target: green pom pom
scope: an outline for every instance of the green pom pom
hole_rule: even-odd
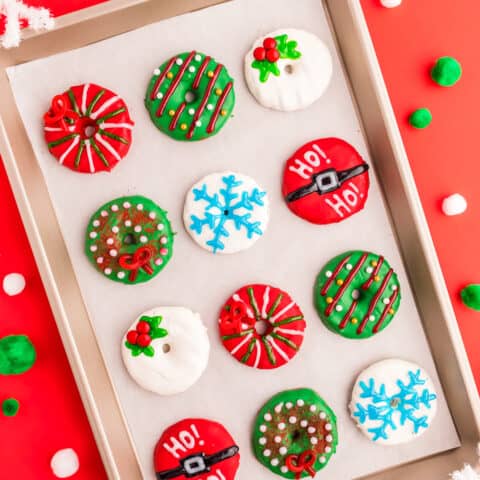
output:
[[[452,86],[459,81],[462,75],[462,69],[461,65],[455,58],[446,56],[438,59],[435,64],[431,71],[431,76],[434,81],[441,86],[448,87]]]
[[[461,298],[464,304],[468,307],[475,310],[480,311],[480,284],[471,284],[462,289],[461,294]]]
[[[412,113],[409,118],[409,122],[411,126],[418,129],[422,129],[428,127],[432,120],[432,115],[430,111],[426,108],[420,108]]]
[[[16,416],[19,410],[20,405],[19,404],[18,400],[17,400],[13,398],[5,399],[2,403],[2,411],[5,416],[10,417]]]
[[[23,335],[10,335],[0,339],[0,375],[5,375],[20,374],[29,370],[33,365],[36,359],[36,353],[33,345],[27,336]]]

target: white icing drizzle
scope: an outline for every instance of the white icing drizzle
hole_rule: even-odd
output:
[[[76,136],[73,140],[69,147],[59,158],[59,163],[62,164],[66,158],[71,152],[78,144],[80,141],[80,137],[78,136]]]
[[[263,301],[261,313],[262,318],[266,319],[267,315],[267,309],[270,298],[270,286],[266,286],[265,289],[263,297]]]
[[[295,302],[293,301],[285,307],[270,319],[273,324],[277,319],[281,317],[292,308],[295,306]]]
[[[82,93],[82,103],[81,110],[83,115],[85,115],[87,110],[87,106],[86,101],[87,103],[87,98],[88,90],[90,86],[91,85],[87,83],[86,85],[85,83]]]
[[[234,355],[252,338],[253,334],[251,333],[249,333],[244,339],[244,340],[237,345],[231,352],[232,355]]]
[[[114,96],[108,100],[104,102],[102,106],[98,108],[96,112],[92,112],[90,116],[93,120],[96,120],[99,116],[102,113],[112,105],[119,100],[120,100],[120,96]]]
[[[282,350],[271,336],[267,336],[266,339],[271,345],[275,351],[277,351],[282,358],[287,362],[289,361],[289,358],[286,353]]]

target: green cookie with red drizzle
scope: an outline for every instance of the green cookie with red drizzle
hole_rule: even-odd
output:
[[[235,292],[222,308],[219,320],[219,328],[222,341],[226,349],[239,361],[252,368],[265,369],[272,369],[280,367],[289,362],[298,352],[303,342],[306,325],[302,312],[299,307],[292,299],[288,293],[269,285],[256,284],[245,286]]]
[[[85,243],[86,253],[90,261],[98,271],[110,279],[127,284],[133,284],[149,281],[161,271],[169,261],[172,255],[174,233],[167,217],[167,213],[151,200],[141,196],[131,196],[118,198],[107,203],[98,209],[92,216],[88,224]]]
[[[57,158],[59,163],[72,170],[82,173],[96,173],[102,171],[110,171],[128,152],[132,142],[132,129],[134,124],[130,117],[127,106],[122,98],[106,88],[93,84],[87,84],[72,86],[65,92],[52,98],[50,109],[44,114],[44,134],[50,153]]]
[[[314,477],[317,472],[325,467],[336,450],[338,442],[338,435],[335,414],[328,405],[315,391],[305,388],[280,392],[270,399],[261,409],[256,419],[252,439],[254,453],[258,461],[274,473],[288,479],[299,479],[309,477]]]
[[[314,300],[317,311],[324,324],[331,330],[345,337],[355,339],[368,338],[386,328],[393,319],[399,307],[401,298],[399,281],[396,274],[384,257],[376,254],[362,251],[349,251],[330,260],[321,271],[317,277],[314,289]]]
[[[146,93],[145,104],[156,127],[174,139],[190,141],[202,140],[218,133],[231,116],[235,104],[234,83],[227,70],[223,65],[218,63],[211,57],[195,51],[191,51],[176,55],[155,69]]]

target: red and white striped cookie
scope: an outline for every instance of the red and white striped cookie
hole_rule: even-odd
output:
[[[71,87],[65,93],[55,96],[52,100],[51,106],[44,116],[44,134],[50,152],[58,159],[59,163],[75,171],[83,173],[95,173],[101,171],[110,171],[128,153],[132,140],[132,130],[134,123],[130,117],[126,104],[119,96],[107,89],[94,84],[85,84]]]
[[[302,313],[298,305],[292,299],[288,293],[269,285],[257,284],[245,286],[238,290],[230,297],[221,310],[219,321],[220,334],[225,348],[239,361],[250,367],[261,369],[272,369],[280,367],[289,362],[298,352],[303,341],[306,324]]]

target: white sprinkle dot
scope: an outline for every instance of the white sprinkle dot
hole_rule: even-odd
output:
[[[168,243],[168,240],[166,236],[162,236],[160,239],[160,243],[164,245]]]
[[[332,435],[327,435],[326,438],[325,438],[327,442],[332,442],[333,438]]]
[[[280,469],[282,473],[287,473],[289,471],[288,467],[284,466],[282,466],[281,469]]]
[[[287,452],[288,451],[286,447],[282,446],[279,450],[279,452],[281,455],[285,455]]]
[[[148,241],[148,237],[144,236],[146,235],[141,235],[139,239],[141,243],[147,243]]]
[[[339,312],[343,310],[343,307],[341,305],[337,305],[335,308],[335,310]]]
[[[93,239],[97,237],[98,233],[97,235],[97,232],[90,232],[89,237]]]
[[[317,445],[318,441],[319,440],[315,437],[311,437],[310,440],[310,441],[312,444],[313,445]]]
[[[134,231],[138,233],[139,232],[141,232],[142,228],[140,225],[136,225],[134,228]]]
[[[327,431],[331,431],[332,429],[332,425],[329,423],[328,422],[325,426],[325,428]]]
[[[106,275],[110,275],[112,272],[113,271],[109,268],[106,268],[104,271],[104,272]]]
[[[183,64],[183,60],[180,58],[179,57],[176,61],[177,65],[181,65]]]
[[[212,109],[213,111],[213,107],[214,108],[212,104],[208,104],[207,106],[207,110],[211,111]]]
[[[118,233],[119,231],[119,227],[117,226],[113,226],[112,228],[112,232],[114,233]]]
[[[397,285],[392,285],[392,287],[391,287],[393,291],[395,291],[399,288],[398,287]]]
[[[196,68],[194,66],[190,66],[189,69],[189,70],[191,73],[195,72]]]
[[[132,224],[131,220],[126,220],[124,224],[125,224],[126,227],[131,227],[132,225]]]
[[[154,69],[153,74],[158,76],[161,73],[159,68],[155,68],[157,69]]]
[[[321,462],[322,464],[326,462],[326,458],[323,456],[321,456],[319,460],[320,460],[320,464]]]
[[[263,433],[265,433],[267,431],[267,427],[265,425],[261,425],[259,428],[259,430]]]
[[[278,429],[280,430],[284,430],[286,426],[286,424],[282,422],[278,424]]]
[[[311,405],[310,407],[310,411],[313,412],[315,412],[317,409],[316,405]]]
[[[261,437],[259,440],[259,444],[262,445],[266,445],[267,441],[268,440],[264,437]]]
[[[202,126],[202,122],[199,120],[198,121],[197,120],[195,124],[197,127],[201,127]]]
[[[370,321],[372,322],[375,321],[375,316],[374,315],[370,315],[369,320]]]
[[[266,457],[270,457],[271,455],[271,450],[267,449],[263,451],[263,455]]]
[[[150,212],[149,214],[149,218],[151,219],[155,219],[156,217],[156,213],[154,212]]]
[[[196,61],[200,61],[202,58],[200,54],[196,54],[195,57],[195,59]]]
[[[123,203],[123,207],[127,209],[131,207],[131,206],[130,202],[127,202],[127,201]]]
[[[20,294],[24,289],[26,285],[25,279],[23,275],[19,273],[11,273],[6,275],[3,279],[3,289],[6,294],[10,296],[14,296]]]
[[[272,466],[277,466],[279,465],[279,461],[276,457],[275,459],[272,459],[270,463],[271,463]]]
[[[333,274],[331,271],[327,271],[325,274],[325,275],[327,278],[331,278]]]
[[[96,261],[98,264],[102,264],[104,260],[104,258],[102,257],[98,257],[96,260]]]
[[[117,277],[120,279],[126,278],[125,277],[125,273],[122,271],[121,271],[117,273]]]
[[[293,407],[293,403],[289,402],[286,403],[286,408],[289,409],[291,409]]]
[[[272,420],[272,415],[270,413],[266,413],[264,416],[264,420],[269,422],[270,421]]]
[[[280,437],[282,436],[275,436],[274,438],[274,442],[277,443],[281,443],[282,438]]]
[[[279,404],[274,408],[275,412],[280,413],[282,409],[283,404],[281,404],[283,403]]]
[[[160,258],[159,258],[155,260],[155,264],[158,266],[162,264],[163,262],[164,261]]]
[[[117,212],[119,209],[118,205],[115,204],[111,206],[111,210],[115,212]]]
[[[311,434],[315,433],[316,429],[315,427],[311,426],[309,427],[308,427],[307,431],[309,431],[307,432]]]
[[[304,428],[308,426],[308,421],[306,420],[301,420],[300,424],[302,428],[303,426]]]
[[[367,273],[371,274],[373,272],[373,268],[371,267],[367,267],[366,270]]]
[[[291,416],[290,418],[289,416],[289,423],[291,424],[295,424],[297,422],[297,418],[295,416]]]
[[[77,454],[74,450],[70,448],[66,448],[58,451],[53,455],[50,462],[50,466],[53,473],[55,477],[60,478],[66,478],[71,477],[77,473],[79,469],[79,459]]]
[[[163,93],[159,92],[158,92],[156,96],[157,96],[157,99],[162,99],[163,97]]]
[[[384,298],[383,301],[384,304],[388,304],[390,303],[390,299],[388,298]]]
[[[91,247],[90,245],[90,251],[93,252],[97,251],[98,247],[96,245],[92,245]]]
[[[113,245],[114,243],[114,239],[112,238],[108,238],[106,241],[107,244],[109,245]]]
[[[137,210],[141,211],[142,209],[143,211],[144,206],[143,208],[143,204],[138,204],[137,206]]]
[[[113,257],[116,257],[118,253],[117,250],[113,249],[112,248],[109,252],[109,255]]]
[[[321,419],[326,419],[327,417],[326,413],[322,411],[321,413],[320,411],[320,415],[319,415]]]
[[[93,226],[96,227],[100,226],[100,221],[98,220],[94,220],[93,222]]]
[[[157,230],[161,230],[160,231],[164,229],[164,224],[160,223],[157,225]]]
[[[325,451],[326,453],[330,453],[332,450],[330,446],[326,446],[325,449]]]
[[[298,400],[297,401],[297,405],[300,407],[304,406],[305,403],[304,400],[300,399]]]
[[[348,270],[352,270],[353,267],[352,264],[348,263],[346,265],[346,269]]]
[[[352,292],[352,297],[355,301],[356,300],[360,297],[360,291],[358,289],[354,289]]]

